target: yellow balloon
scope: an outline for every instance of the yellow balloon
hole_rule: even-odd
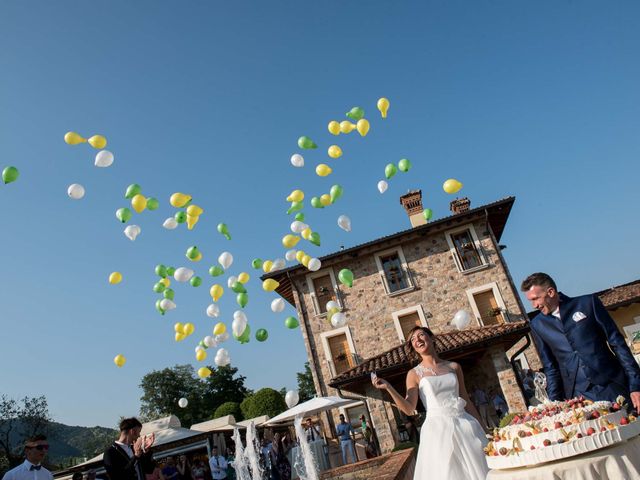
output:
[[[126,362],[126,358],[121,354],[115,355],[114,362],[117,367],[123,367]]]
[[[245,284],[250,280],[250,276],[248,273],[244,272],[243,272],[238,275],[238,281],[243,284]]]
[[[332,171],[331,167],[325,164],[319,164],[316,168],[316,173],[318,176],[325,177],[332,173]]]
[[[285,199],[289,202],[301,202],[303,201],[305,196],[303,191],[299,190],[295,190],[291,192],[291,194]]]
[[[187,215],[187,224],[188,230],[192,230],[199,220],[199,216],[197,216]]]
[[[328,194],[322,194],[320,198],[320,202],[323,206],[327,206],[331,204],[331,196]]]
[[[94,135],[88,139],[88,143],[94,148],[97,149],[101,149],[105,148],[107,144],[107,140],[104,136],[100,135]]]
[[[341,124],[336,121],[330,121],[328,125],[328,129],[331,134],[335,135],[339,135],[341,130],[340,129],[340,125]]]
[[[263,290],[270,292],[275,290],[278,288],[280,284],[276,280],[272,279],[268,279],[263,281]]]
[[[182,332],[185,336],[189,336],[193,334],[195,331],[195,327],[193,323],[185,323],[183,326]]]
[[[271,260],[267,260],[265,261],[264,261],[262,266],[263,270],[265,273],[269,273],[273,265],[273,263]]]
[[[182,333],[180,332],[176,332],[175,335],[175,341],[178,342],[179,342],[185,339],[187,337]]]
[[[370,127],[370,125],[369,121],[363,118],[358,121],[356,127],[359,133],[362,137],[365,137],[369,131]]]
[[[340,129],[341,133],[347,134],[353,131],[356,127],[356,125],[350,122],[345,120],[345,121],[340,122]]]
[[[328,153],[329,157],[336,159],[342,156],[343,153],[340,147],[336,145],[331,145],[328,149]]]
[[[312,257],[308,255],[304,255],[301,262],[305,267],[308,267],[308,265]]]
[[[167,277],[163,278],[158,282],[164,284],[165,288],[167,288],[169,287],[171,283],[169,278]]]
[[[453,194],[457,192],[463,187],[462,183],[455,179],[449,179],[444,182],[443,186],[443,190],[447,193],[449,194]]]
[[[299,241],[300,241],[300,237],[299,237],[295,235],[289,234],[284,236],[282,240],[282,244],[285,248],[290,249],[296,246]]]
[[[178,322],[174,324],[174,331],[177,333],[182,333],[183,331],[184,325],[180,322]]]
[[[209,377],[212,373],[210,369],[206,367],[201,367],[197,372],[198,376],[203,379]]]
[[[172,194],[170,198],[170,203],[173,207],[180,208],[184,207],[191,199],[192,197],[189,195],[177,192],[173,194]]]
[[[199,361],[204,361],[207,357],[207,352],[203,349],[201,349],[196,352],[196,360]]]
[[[189,215],[197,217],[204,213],[204,210],[200,207],[194,204],[187,206],[186,212],[188,216]]]
[[[64,137],[64,140],[67,144],[72,145],[76,145],[78,144],[87,142],[87,140],[76,132],[67,132]]]
[[[306,255],[304,251],[301,250],[296,253],[296,260],[301,263],[305,255]]]
[[[192,259],[188,257],[191,261],[195,262],[199,262],[203,257],[201,252],[198,252],[198,253],[196,257]]]
[[[213,299],[214,302],[216,302],[220,299],[224,292],[224,290],[222,286],[218,284],[214,284],[210,289],[210,294]]]
[[[136,194],[131,200],[131,204],[133,209],[138,213],[140,213],[145,210],[147,203],[147,199],[141,194]]]
[[[388,99],[383,97],[379,99],[377,103],[377,107],[381,113],[382,118],[386,118],[387,116],[387,112],[390,106],[390,103]]]
[[[312,230],[309,228],[305,228],[301,233],[302,237],[306,240],[308,240],[310,237],[312,233]]]
[[[122,274],[119,272],[112,272],[109,277],[109,283],[113,285],[118,284],[122,281]]]
[[[220,322],[214,326],[213,333],[215,335],[220,335],[225,333],[226,331],[226,326],[224,323]]]

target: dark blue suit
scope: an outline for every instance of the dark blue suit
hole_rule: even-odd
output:
[[[614,401],[617,395],[622,395],[629,401],[629,392],[640,391],[640,369],[617,327],[600,300],[595,294],[572,298],[559,293],[560,305],[560,321],[554,316],[540,313],[531,320],[531,331],[542,361],[547,379],[547,392],[551,400],[563,400],[582,395],[593,400],[607,400]]]

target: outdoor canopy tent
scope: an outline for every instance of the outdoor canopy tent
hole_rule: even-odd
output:
[[[328,397],[317,397],[297,405],[273,418],[267,422],[267,425],[273,425],[293,420],[296,416],[301,415],[310,416],[324,411],[349,405],[354,403],[354,399],[346,399],[335,396],[330,396]]]

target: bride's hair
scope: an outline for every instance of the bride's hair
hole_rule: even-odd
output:
[[[421,331],[428,335],[431,340],[433,341],[434,339],[434,335],[432,331],[428,328],[423,326],[414,326],[408,333],[407,338],[407,342],[411,344],[411,339],[413,335],[416,331]]]

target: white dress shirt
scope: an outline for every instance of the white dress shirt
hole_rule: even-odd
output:
[[[25,459],[25,462],[11,470],[10,470],[4,475],[3,480],[53,480],[54,477],[50,471],[43,467],[38,470],[31,470],[32,463]]]
[[[224,456],[219,455],[217,456],[212,456],[209,461],[209,464],[213,480],[219,480],[223,479],[227,477],[226,471],[227,467],[227,462]]]
[[[118,445],[128,454],[129,458],[132,458],[134,455],[134,453],[130,445],[117,441],[114,442]]]
[[[559,306],[550,314],[555,317],[559,320],[561,319],[560,314]]]

